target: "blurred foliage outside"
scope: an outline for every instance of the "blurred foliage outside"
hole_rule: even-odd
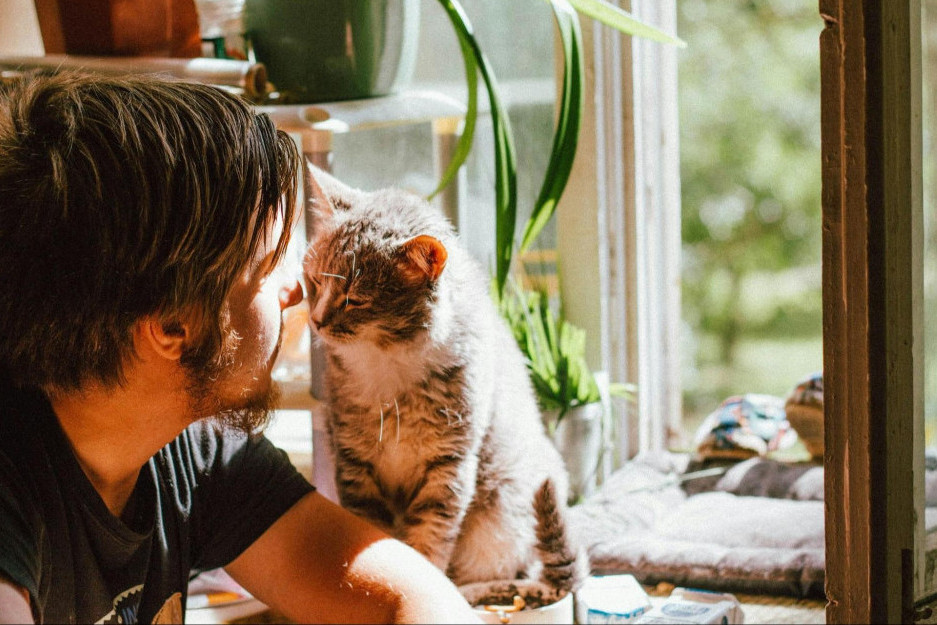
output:
[[[712,2],[708,0],[678,0],[678,33],[689,45],[679,56],[679,87],[683,260],[684,435],[691,439],[699,422],[729,396],[746,393],[766,393],[784,397],[804,376],[822,369],[820,104],[819,35],[823,25],[815,2],[804,0],[752,0],[741,2]]]

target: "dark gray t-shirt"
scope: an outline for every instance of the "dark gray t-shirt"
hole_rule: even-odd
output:
[[[80,622],[152,622],[158,613],[170,615],[184,608],[188,581],[192,572],[222,567],[232,561],[298,500],[314,488],[292,467],[285,454],[263,437],[253,438],[219,432],[208,422],[195,423],[153,457],[142,469],[135,490],[121,519],[112,515],[83,472],[48,402],[39,391],[14,389],[0,382],[0,574],[29,591],[34,615],[40,622],[69,623]]]

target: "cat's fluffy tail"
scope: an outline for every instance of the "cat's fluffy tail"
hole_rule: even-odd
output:
[[[568,591],[575,591],[587,577],[589,573],[588,557],[584,549],[577,549],[571,541],[565,518],[565,501],[562,506],[557,498],[556,489],[552,480],[547,479],[534,495],[534,508],[536,519],[537,550],[543,565],[541,580],[552,587]]]

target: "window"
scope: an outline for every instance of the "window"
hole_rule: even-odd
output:
[[[819,35],[823,25],[815,3],[798,0],[720,3],[686,0],[680,2],[679,31],[689,47],[681,52],[679,84],[683,212],[684,434],[692,436],[702,419],[730,395],[762,393],[783,397],[804,377],[822,369],[820,178],[820,96]]]

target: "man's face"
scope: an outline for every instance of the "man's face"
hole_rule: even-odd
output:
[[[190,372],[194,412],[197,418],[210,415],[223,424],[248,432],[259,429],[267,422],[270,410],[275,407],[278,394],[271,375],[279,350],[283,326],[282,311],[302,301],[302,290],[295,277],[288,277],[282,267],[273,267],[274,249],[282,231],[282,222],[278,218],[263,244],[233,287],[226,303],[229,315],[224,350],[209,371]]]

